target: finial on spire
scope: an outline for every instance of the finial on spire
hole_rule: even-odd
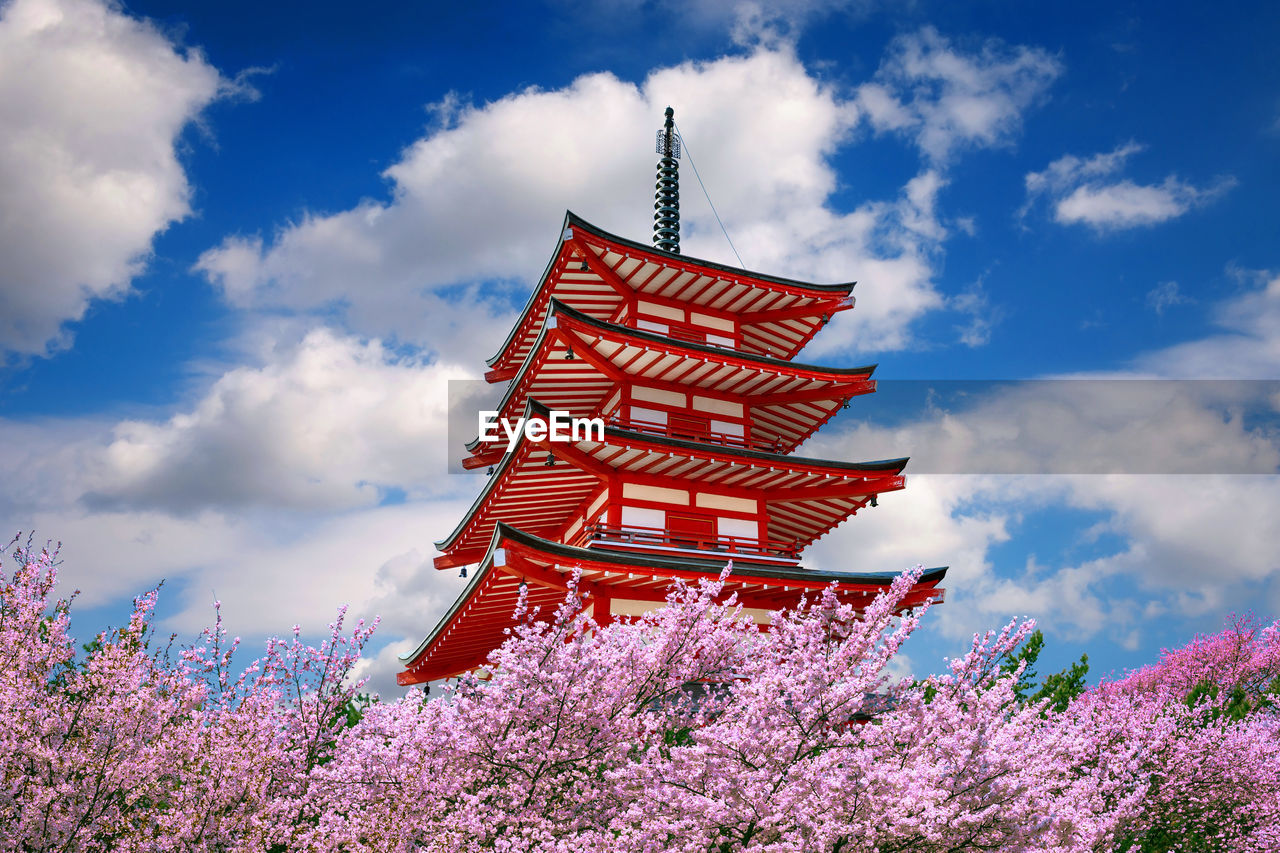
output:
[[[662,156],[657,165],[657,177],[655,189],[655,206],[653,243],[658,248],[674,254],[679,254],[679,191],[678,160],[681,155],[680,139],[674,128],[674,109],[668,105],[665,112],[665,124],[657,133],[656,152]]]

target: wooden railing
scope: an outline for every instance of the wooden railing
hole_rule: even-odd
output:
[[[663,529],[629,525],[619,526],[598,523],[586,525],[571,544],[585,545],[591,542],[639,546],[649,548],[666,548],[714,552],[718,554],[739,554],[791,560],[798,559],[800,549],[795,541],[789,543],[757,538],[726,535],[702,536]]]

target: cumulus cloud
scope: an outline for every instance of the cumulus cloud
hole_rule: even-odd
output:
[[[445,428],[448,380],[473,375],[459,368],[391,354],[377,341],[364,342],[320,328],[264,366],[235,368],[220,377],[192,409],[160,422],[135,420],[120,422],[90,468],[85,498],[91,505],[160,508],[179,515],[213,507],[269,506],[325,509],[377,504],[392,488],[416,498],[436,492],[447,467]]]
[[[1129,378],[1054,380],[1024,383],[971,383],[957,394],[931,397],[921,409],[892,426],[864,422],[830,428],[810,441],[803,452],[829,458],[877,458],[912,454],[906,492],[890,494],[813,549],[827,568],[893,568],[914,563],[951,564],[949,603],[935,618],[945,636],[959,637],[1014,615],[1033,615],[1049,629],[1082,640],[1103,634],[1120,643],[1134,643],[1151,607],[1182,618],[1256,605],[1259,594],[1280,591],[1280,564],[1274,549],[1280,538],[1280,399],[1273,382],[1196,382],[1143,379]],[[1177,376],[1232,352],[1256,365],[1274,346],[1280,324],[1269,315],[1280,288],[1271,283],[1218,306],[1218,316],[1245,333],[1217,336],[1148,354],[1138,361],[1145,375]],[[1032,554],[1025,566],[996,565],[992,549],[1019,533],[1023,517],[1032,512],[1084,511],[1099,520],[1083,530],[1074,518],[1076,543],[1106,541],[1089,560],[1064,559],[1061,554]]]
[[[60,580],[64,594],[80,588],[77,610],[116,605],[165,579],[158,610],[159,628],[189,638],[213,621],[213,601],[220,600],[226,629],[245,638],[284,634],[296,622],[309,640],[318,641],[341,605],[349,605],[350,620],[382,618],[374,644],[387,644],[387,653],[365,662],[365,673],[374,678],[373,687],[385,693],[393,693],[398,654],[417,644],[453,600],[466,580],[432,568],[430,540],[454,524],[470,498],[417,501],[353,510],[296,514],[277,512],[236,513],[210,510],[186,518],[151,510],[77,510],[68,508],[15,515],[9,519],[39,533],[57,535],[63,542]],[[74,621],[81,640],[98,628],[81,616]],[[248,643],[244,654],[256,655],[255,643]]]
[[[488,355],[497,347],[518,303],[555,248],[561,211],[567,206],[607,230],[645,240],[651,231],[653,154],[646,145],[668,103],[748,268],[825,282],[860,279],[859,310],[831,324],[827,347],[898,348],[909,344],[911,322],[944,303],[933,284],[936,256],[947,233],[934,207],[945,176],[929,167],[905,184],[899,198],[872,200],[846,213],[830,203],[839,186],[829,160],[849,140],[872,95],[864,91],[849,99],[808,72],[788,47],[784,46],[652,71],[638,86],[607,73],[585,75],[559,90],[528,89],[481,106],[467,106],[450,97],[434,107],[437,123],[383,173],[390,186],[390,200],[366,200],[345,211],[310,214],[272,236],[232,235],[202,255],[196,265],[232,304],[248,309],[272,308],[306,312],[336,310],[359,333],[413,342],[460,359]],[[882,76],[895,86],[934,81],[937,91],[915,93],[905,106],[927,147],[987,144],[1005,143],[1018,124],[1018,114],[1056,73],[1056,63],[1038,50],[985,47],[980,55],[966,56],[930,30],[899,43]],[[693,187],[687,187],[682,212],[684,253],[736,264],[714,218]],[[479,281],[511,283],[509,288],[473,289]]]
[[[867,422],[851,427],[842,440],[875,450],[879,456],[912,455],[912,470],[925,473],[1022,475],[1029,474],[1280,474],[1280,443],[1273,427],[1271,398],[1278,383],[1177,381],[1131,378],[1060,379],[1022,382],[881,382],[881,392],[892,396],[906,412],[901,424],[888,430]],[[816,455],[836,452],[821,433],[811,440]],[[914,393],[916,409],[908,409]]]
[[[943,637],[960,638],[1015,615],[1032,615],[1050,632],[1078,641],[1102,636],[1130,648],[1156,616],[1193,620],[1233,609],[1280,609],[1280,563],[1274,548],[1280,537],[1280,392],[1280,278],[1270,272],[1230,270],[1241,281],[1242,292],[1211,307],[1219,333],[1141,355],[1122,373],[1023,383],[969,383],[950,395],[936,395],[896,425],[834,424],[804,447],[804,453],[835,458],[876,458],[911,454],[906,491],[885,496],[879,508],[865,511],[814,547],[814,560],[828,569],[892,569],[914,563],[949,564],[949,602],[932,617]],[[992,556],[1003,542],[1018,537],[1027,514],[1082,511],[1099,520],[1081,528],[1078,516],[1058,522],[1077,546],[1092,543],[1097,555],[1074,560],[1057,553],[1029,555],[1024,565],[1006,565]],[[1105,173],[1113,167],[1100,162],[1083,170]],[[1272,381],[1169,381],[1218,378]]]
[[[211,602],[221,599],[228,630],[249,637],[284,632],[296,621],[315,640],[341,604],[351,605],[351,618],[383,617],[378,642],[392,644],[370,671],[376,690],[393,691],[397,653],[417,643],[457,594],[461,578],[432,568],[433,541],[453,526],[484,482],[482,476],[446,476],[446,383],[463,371],[391,352],[381,345],[320,329],[268,353],[265,363],[229,370],[178,415],[148,420],[48,419],[36,422],[0,420],[0,442],[11,451],[0,457],[0,473],[8,485],[0,505],[10,526],[64,539],[63,589],[84,588],[80,608],[111,605],[167,579],[159,613],[162,628],[190,636],[212,620]],[[80,620],[80,631],[97,628]]]
[[[964,53],[929,26],[917,33],[897,37],[873,80],[858,89],[857,105],[876,131],[907,134],[933,163],[944,163],[961,149],[1007,144],[1021,127],[1022,112],[1044,95],[1049,85],[1062,73],[1061,63],[1045,50],[1023,46],[1010,47],[996,40],[988,40],[977,53]]]
[[[1235,185],[1234,178],[1222,178],[1210,186],[1197,187],[1171,175],[1158,184],[1138,184],[1128,179],[1120,179],[1117,174],[1130,157],[1146,147],[1131,141],[1111,151],[1084,158],[1067,155],[1051,163],[1044,171],[1026,175],[1027,202],[1023,209],[1023,215],[1040,198],[1047,198],[1052,208],[1055,221],[1064,224],[1085,224],[1100,232],[1153,225],[1179,217],[1194,208],[1212,201]]]
[[[88,0],[13,0],[0,8],[0,184],[6,189],[0,219],[0,347],[21,354],[42,354],[69,344],[71,336],[64,324],[81,318],[92,300],[121,297],[145,266],[154,236],[190,213],[190,185],[175,152],[176,137],[229,85],[197,50],[178,47],[151,24],[126,16],[115,4]]]
[[[555,247],[561,214],[567,206],[608,230],[645,240],[651,230],[653,154],[646,145],[669,102],[748,266],[761,270],[830,280],[871,279],[867,265],[879,266],[880,308],[861,312],[886,340],[901,339],[904,324],[935,302],[928,265],[914,253],[878,243],[877,233],[893,204],[841,216],[825,205],[837,182],[826,159],[848,134],[851,117],[835,92],[811,77],[790,52],[761,50],[748,55],[655,70],[638,86],[606,73],[585,75],[561,90],[528,89],[482,106],[439,105],[440,124],[412,145],[384,174],[391,185],[391,201],[366,201],[348,211],[310,216],[267,241],[257,237],[232,237],[203,255],[197,265],[234,305],[309,310],[340,304],[353,327],[368,334],[391,335],[438,349],[453,345],[475,347],[465,357],[485,356],[499,344],[518,296],[476,291],[466,303],[472,318],[457,336],[441,335],[437,322],[447,315],[467,317],[469,312],[439,310],[440,301],[457,286],[493,279],[517,281],[522,292],[538,276]],[[724,261],[732,257],[709,210],[686,190],[683,249],[686,253]]]
[[[1101,186],[1080,186],[1055,203],[1055,219],[1062,224],[1086,224],[1099,229],[1132,227],[1159,223],[1180,216],[1193,206],[1219,194],[1221,186],[1204,191],[1171,176],[1159,185],[1139,185],[1127,180],[1114,184]]]

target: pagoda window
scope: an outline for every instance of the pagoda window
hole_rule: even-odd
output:
[[[667,527],[672,543],[677,546],[705,550],[712,548],[718,538],[716,516],[702,514],[667,512]]]
[[[668,418],[668,433],[675,438],[690,440],[707,440],[710,436],[710,422],[709,418],[673,413]]]

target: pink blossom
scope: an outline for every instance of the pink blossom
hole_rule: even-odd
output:
[[[342,611],[318,650],[293,637],[269,641],[262,657],[237,670],[238,640],[228,640],[219,613],[196,645],[173,654],[153,648],[149,623],[157,592],[139,597],[127,626],[99,637],[79,660],[69,635],[70,600],[55,600],[56,551],[18,548],[13,572],[0,580],[0,850],[400,851],[419,850],[955,851],[1276,850],[1280,848],[1280,719],[1274,704],[1280,677],[1280,626],[1236,619],[1225,631],[1164,654],[1157,664],[1084,693],[1060,712],[1017,699],[1015,672],[1001,666],[1033,627],[1019,622],[980,637],[940,675],[892,683],[886,667],[927,613],[893,615],[919,571],[908,571],[862,613],[825,594],[791,612],[772,614],[770,631],[760,631],[717,583],[673,586],[664,607],[644,616],[595,625],[572,589],[554,614],[517,612],[508,639],[482,671],[449,684],[443,695],[359,704],[349,676],[373,625],[344,632]]]

